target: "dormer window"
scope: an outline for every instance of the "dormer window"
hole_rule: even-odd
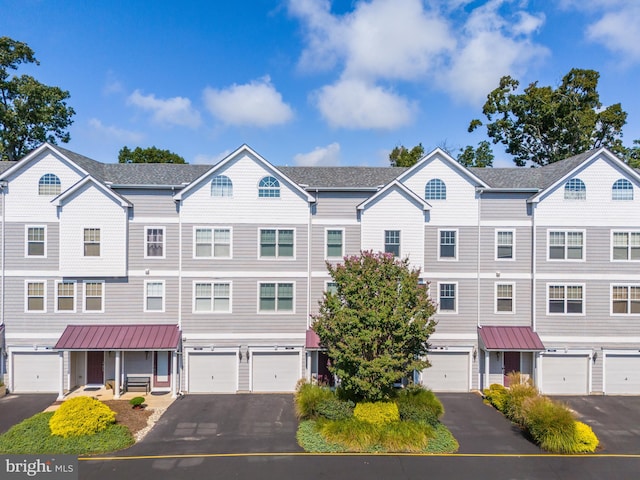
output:
[[[564,196],[564,200],[586,200],[586,189],[585,185],[583,181],[577,178],[570,179],[565,185]]]
[[[229,177],[223,175],[219,175],[214,177],[211,183],[211,197],[233,197],[233,186],[232,182]]]
[[[446,200],[446,184],[442,180],[435,178],[428,181],[425,187],[425,200]]]
[[[38,194],[45,196],[50,196],[59,195],[61,191],[61,183],[59,178],[55,174],[47,173],[41,177],[39,181]]]
[[[613,183],[612,190],[612,200],[633,200],[634,196],[633,187],[632,183],[626,179],[619,179]]]
[[[279,181],[275,178],[271,176],[268,176],[261,179],[259,183],[259,187],[258,196],[261,197],[268,198],[266,197],[273,198],[280,197],[280,186]]]

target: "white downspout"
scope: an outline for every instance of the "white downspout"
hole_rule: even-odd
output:
[[[1,264],[0,297],[0,325],[4,327],[5,311],[5,215],[6,189],[9,184],[5,181],[0,182],[0,183],[0,188],[2,191],[1,222],[0,259]],[[5,368],[4,351],[6,348],[6,342],[0,350],[0,379],[4,379]],[[6,336],[6,326],[2,335]]]
[[[116,349],[115,356],[115,368],[114,383],[115,381],[114,390],[114,399],[120,399],[121,383],[121,351]]]

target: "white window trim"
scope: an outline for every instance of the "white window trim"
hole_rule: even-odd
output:
[[[206,279],[204,280],[193,280],[192,285],[192,313],[197,315],[228,314],[233,313],[233,281],[223,279],[217,280]],[[214,302],[214,284],[229,284],[229,309],[226,311],[218,310],[214,310],[213,306]],[[196,310],[196,284],[207,284],[211,285],[211,301],[209,310]]]
[[[613,287],[640,287],[640,284],[636,283],[631,283],[617,282],[610,284],[609,298],[610,316],[617,317],[634,317],[640,316],[640,313],[613,313]],[[628,299],[628,305],[630,300]]]
[[[398,257],[394,257],[399,259],[403,258],[403,245],[404,233],[401,228],[384,228],[382,234],[383,235],[382,252],[386,252],[386,232],[399,232],[399,238],[400,242],[398,245],[399,249],[399,253]]]
[[[294,227],[259,227],[257,233],[257,254],[258,260],[269,261],[296,261],[297,251],[296,245],[297,241],[297,229]],[[261,232],[264,230],[276,230],[276,256],[261,256]],[[282,230],[289,230],[293,231],[293,256],[278,256],[278,232]]]
[[[24,312],[30,314],[47,314],[47,295],[48,285],[46,279],[29,279],[24,281]],[[29,300],[28,287],[29,283],[42,283],[44,287],[43,292],[44,297],[43,300],[43,310],[28,310],[28,298]]]
[[[494,313],[498,315],[512,315],[516,314],[516,282],[505,282],[501,281],[494,283]],[[498,285],[510,285],[512,288],[512,311],[498,311]]]
[[[340,260],[344,258],[346,249],[345,248],[346,233],[344,228],[334,227],[325,227],[324,232],[324,260],[335,260],[339,259]],[[342,254],[339,256],[329,256],[327,250],[328,252],[328,231],[342,231]],[[295,241],[295,234],[294,239]]]
[[[437,232],[438,257],[437,259],[438,261],[449,262],[458,261],[459,257],[460,237],[458,228],[439,228]],[[455,253],[454,257],[442,257],[441,252],[441,232],[445,231],[455,232],[456,243],[455,244]]]
[[[54,313],[77,313],[77,300],[78,296],[77,281],[75,280],[64,281],[60,280],[56,280],[54,287],[55,288],[54,293]],[[58,310],[58,285],[63,283],[69,283],[73,284],[74,293],[73,296],[73,310]]]
[[[106,294],[106,282],[103,280],[84,280],[83,283],[82,303],[83,307],[83,313],[92,314],[97,314],[105,312]],[[102,283],[102,299],[101,303],[102,309],[100,310],[87,310],[86,305],[86,298],[87,300],[86,289],[87,285],[91,283]]]
[[[639,263],[640,259],[634,260],[630,258],[625,260],[621,259],[614,259],[614,233],[624,233],[628,234],[635,233],[640,233],[640,230],[636,230],[630,229],[627,230],[623,229],[610,230],[610,261],[617,263]],[[628,246],[628,251],[630,254],[630,246]]]
[[[82,258],[88,259],[95,258],[100,258],[104,255],[103,243],[104,239],[103,238],[103,232],[104,228],[102,226],[88,225],[83,225],[81,230],[82,236],[81,235],[82,247]],[[86,229],[91,229],[100,231],[100,239],[99,243],[100,255],[94,256],[89,256],[85,255],[85,246],[86,244],[84,235]]]
[[[587,254],[587,235],[585,229],[574,229],[552,228],[548,228],[546,235],[546,260],[550,262],[586,262]],[[565,258],[561,259],[550,259],[550,232],[561,232],[565,234],[565,243],[564,247],[565,251]],[[567,238],[568,238],[566,234],[572,232],[581,232],[583,241],[582,246],[582,259],[571,259],[567,258],[568,247]]]
[[[146,313],[165,313],[166,288],[165,280],[153,280],[149,279],[144,281],[143,300],[143,311]],[[148,304],[147,285],[151,283],[160,283],[162,286],[162,306],[160,310],[149,310],[147,306]]]
[[[292,315],[296,313],[296,308],[297,288],[295,281],[285,281],[287,280],[280,281],[276,280],[272,281],[267,280],[257,281],[257,302],[256,306],[257,314],[262,315]],[[276,309],[272,311],[264,311],[260,310],[260,285],[270,283],[276,284]],[[277,291],[280,284],[292,284],[293,288],[292,311],[284,310],[279,310],[278,307]]]
[[[35,258],[40,259],[47,258],[48,250],[48,233],[46,225],[34,225],[28,224],[30,225],[25,225],[25,243],[24,247],[25,249],[24,254],[25,258]],[[43,255],[29,255],[29,244],[28,233],[30,228],[44,228],[44,251]]]
[[[586,292],[586,283],[574,283],[552,282],[548,282],[545,287],[546,289],[545,297],[546,299],[546,315],[551,316],[568,316],[577,317],[586,316],[586,301],[587,297]],[[582,287],[582,313],[567,313],[566,310],[567,300],[566,291],[567,287],[571,287],[573,286],[578,286]],[[551,313],[549,310],[550,299],[549,296],[549,286],[560,286],[565,288],[565,295],[564,299],[565,305],[565,312],[557,313]],[[611,301],[610,297],[608,301]]]
[[[512,262],[516,260],[516,230],[509,228],[495,228],[494,239],[495,251],[494,249],[495,260],[501,262]],[[512,235],[512,258],[498,258],[498,232],[510,232]]]
[[[206,259],[225,260],[229,260],[233,258],[233,228],[229,226],[221,226],[199,225],[193,227],[193,235],[192,258],[198,260]],[[211,242],[211,256],[196,256],[196,230],[211,230],[212,239]],[[229,256],[225,257],[217,256],[214,255],[215,247],[214,230],[229,230]],[[223,196],[218,198],[224,198]]]
[[[437,282],[437,313],[443,315],[453,315],[458,313],[459,293],[460,295],[458,282],[454,281],[443,281],[441,282]],[[455,306],[454,310],[440,310],[440,284],[450,284],[455,285],[455,291],[454,306]]]
[[[158,226],[148,225],[144,227],[143,233],[144,237],[144,259],[166,259],[166,234],[167,234],[165,226]],[[148,256],[148,229],[155,229],[162,230],[162,256]]]

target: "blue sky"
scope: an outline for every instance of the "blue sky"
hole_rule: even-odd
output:
[[[361,1],[339,0],[133,1],[0,0],[0,34],[28,43],[42,64],[18,70],[70,91],[69,103],[76,111],[67,148],[104,162],[115,162],[121,146],[154,146],[178,153],[190,163],[213,163],[245,143],[276,165],[388,165],[388,152],[395,146],[422,143],[428,151],[443,144],[453,152],[486,138],[484,129],[467,134],[469,120],[482,117],[482,104],[503,75],[511,75],[525,85],[535,81],[556,87],[571,68],[591,68],[600,72],[599,94],[604,105],[620,102],[629,115],[623,138],[627,146],[640,137],[640,106],[637,95],[640,77],[640,3],[636,0],[375,0]],[[500,145],[494,145],[495,166],[514,166]]]

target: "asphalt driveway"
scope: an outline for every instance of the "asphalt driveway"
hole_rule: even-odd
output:
[[[42,411],[56,401],[57,394],[9,394],[0,399],[0,434],[5,432],[14,425]]]

